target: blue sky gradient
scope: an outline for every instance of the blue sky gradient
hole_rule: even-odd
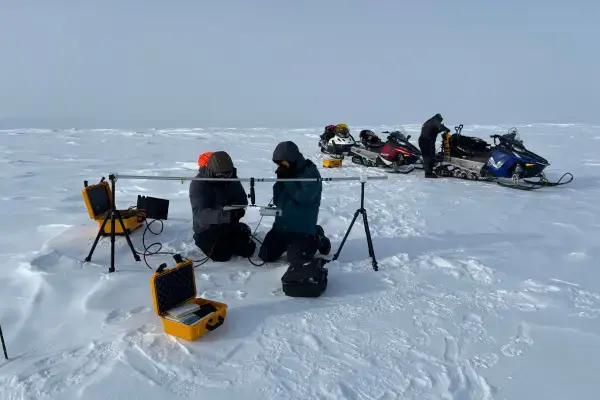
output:
[[[473,0],[449,1],[265,0],[213,2],[197,0],[54,1],[0,0],[0,121],[0,125],[71,127],[121,127],[125,128],[231,126],[320,126],[342,122],[355,125],[420,123],[439,111],[449,124],[556,122],[600,122],[600,87],[598,75],[600,3],[591,1]]]

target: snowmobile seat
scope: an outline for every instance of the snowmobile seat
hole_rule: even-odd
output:
[[[371,151],[379,151],[385,144],[375,133],[370,130],[362,130],[359,135],[359,139],[364,146]]]
[[[467,157],[465,158],[485,157],[489,154],[491,147],[489,143],[480,138],[455,134],[452,134],[449,141],[451,155],[455,157]]]
[[[320,139],[324,142],[326,143],[334,137],[336,133],[335,130],[336,126],[334,125],[329,125],[325,127],[324,132],[320,135]]]
[[[379,142],[375,144],[368,144],[364,146],[370,151],[373,152],[377,152],[377,153],[381,152],[381,151],[385,145],[385,143],[383,142]]]

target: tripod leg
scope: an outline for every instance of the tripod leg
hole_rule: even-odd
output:
[[[95,239],[88,255],[85,259],[85,262],[90,262],[94,251],[99,241],[99,240],[103,233],[106,225],[108,221],[108,216],[110,211],[106,213],[102,224]]]
[[[129,235],[126,229],[119,210],[115,210],[116,213],[123,231],[126,238],[128,244],[133,254],[134,258],[137,262],[141,260],[138,254],[135,250],[132,243]]]
[[[111,273],[115,271],[115,266],[114,268],[115,260],[115,224],[116,226],[115,219],[115,211],[114,208],[111,212],[111,254],[110,252],[111,259],[111,263],[109,269],[109,273]]]
[[[369,255],[371,256],[372,260],[373,269],[378,272],[378,266],[371,237],[369,225],[368,224],[367,213],[365,209],[363,209],[362,212],[365,230],[365,235],[366,233]]]
[[[3,333],[0,325],[0,339],[2,344],[4,356],[6,360],[8,360],[8,356],[6,348],[6,345],[4,339]]]
[[[358,216],[360,212],[359,208],[355,213],[353,219],[350,224],[340,245],[340,246],[337,251],[334,255],[332,259],[332,261],[333,261],[337,260],[345,243]]]

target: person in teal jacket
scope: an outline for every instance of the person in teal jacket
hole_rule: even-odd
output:
[[[287,250],[287,258],[290,264],[302,264],[313,259],[317,251],[325,255],[329,253],[331,245],[329,241],[325,236],[322,227],[317,224],[322,192],[322,183],[319,179],[314,181],[277,181],[273,187],[273,204],[282,211],[282,215],[276,217],[272,228],[265,237],[258,255],[263,261],[268,262],[278,260]],[[274,150],[272,160],[278,167],[276,172],[278,179],[301,178],[322,178],[315,164],[303,156],[294,142],[285,141],[278,144]]]

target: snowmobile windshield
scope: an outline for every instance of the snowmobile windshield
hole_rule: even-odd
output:
[[[523,142],[516,128],[510,128],[507,134],[503,135],[503,137],[509,139],[509,141],[518,143],[522,146],[523,146]]]
[[[531,151],[526,148],[519,134],[515,128],[512,128],[508,133],[500,136],[500,142],[506,146],[511,150],[516,153],[520,154],[522,156],[529,157],[537,162],[545,164],[549,164],[546,159]]]
[[[407,138],[405,134],[399,131],[395,131],[391,133],[390,132],[390,137],[395,140],[400,142],[404,142],[407,141]]]
[[[350,133],[348,128],[338,128],[336,131],[336,136],[337,136],[344,139],[349,137],[349,133]]]
[[[390,138],[396,141],[403,142],[407,141],[408,134],[404,128],[405,127],[400,127],[396,129],[395,129],[389,134],[389,138]]]
[[[505,141],[516,148],[526,150],[526,148],[519,134],[516,130],[512,130],[508,132],[508,133],[501,136],[503,141]]]

